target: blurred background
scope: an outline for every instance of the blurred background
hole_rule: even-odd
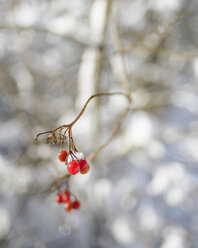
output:
[[[198,170],[197,166],[198,156],[198,94],[197,80],[198,76],[198,0],[83,0],[0,0],[0,183],[0,247],[19,248],[61,248],[65,247],[100,248],[197,248],[198,240]],[[91,163],[92,170],[86,175],[77,175],[71,179],[71,191],[76,194],[82,206],[80,211],[65,212],[63,206],[58,205],[54,199],[56,192],[43,193],[54,179],[66,172],[66,168],[58,160],[59,145],[45,144],[45,137],[41,137],[38,143],[34,142],[36,133],[51,130],[64,123],[68,123],[74,119],[89,96],[97,92],[122,91],[132,94],[133,102],[119,132],[112,141]],[[76,147],[87,156],[105,141],[118,120],[127,103],[123,96],[111,96],[93,100],[84,114],[72,130]]]

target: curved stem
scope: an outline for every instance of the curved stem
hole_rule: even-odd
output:
[[[128,98],[129,101],[131,101],[130,96],[129,94],[122,92],[116,92],[112,93],[100,93],[93,95],[87,100],[82,109],[73,122],[70,123],[69,126],[73,126],[78,120],[81,117],[85,110],[88,104],[93,98],[101,96],[105,96],[118,95],[122,95]]]
[[[75,119],[69,124],[64,124],[58,127],[51,131],[48,131],[37,134],[35,141],[36,140],[37,140],[39,136],[45,134],[50,133],[54,138],[55,144],[56,142],[56,138],[55,133],[59,130],[66,128],[65,132],[68,131],[68,146],[69,154],[72,150],[76,151],[78,151],[77,150],[74,144],[72,134],[72,126],[77,122],[84,112],[88,104],[92,99],[96,97],[105,96],[120,95],[124,96],[128,99],[127,112],[126,110],[122,113],[128,112],[131,101],[131,98],[129,93],[119,92],[115,92],[111,93],[100,93],[90,96],[79,113]],[[102,145],[93,153],[88,156],[88,159],[91,155],[91,160],[110,142],[117,131],[118,131],[122,121],[125,118],[121,116],[121,117],[117,125],[110,136],[106,142]],[[47,140],[48,142],[49,137],[48,135]],[[126,115],[125,113],[124,116]]]
[[[45,131],[47,132],[43,132],[36,135],[35,141],[37,141],[39,136],[45,134],[54,132],[52,131]]]

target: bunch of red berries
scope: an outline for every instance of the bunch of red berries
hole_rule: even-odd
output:
[[[64,208],[66,212],[70,212],[72,209],[76,209],[76,210],[80,208],[80,202],[77,200],[71,201],[70,198],[70,191],[66,190],[63,191],[58,193],[57,192],[56,199],[55,197],[57,203],[64,203]]]
[[[83,155],[79,153],[75,153],[74,155],[73,151],[71,154],[68,154],[68,152],[64,150],[63,150],[59,153],[58,157],[60,161],[65,163],[67,165],[67,169],[70,174],[74,175],[76,174],[80,171],[81,174],[85,174],[89,171],[90,167]]]

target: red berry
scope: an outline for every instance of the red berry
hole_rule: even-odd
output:
[[[80,169],[81,174],[85,174],[89,171],[90,167],[87,162],[86,160],[81,160],[79,161]]]
[[[57,203],[62,203],[63,202],[62,195],[61,193],[58,193],[55,198]]]
[[[67,151],[61,151],[58,156],[58,157],[61,162],[65,162],[67,158],[68,154]]]
[[[80,169],[84,169],[83,168],[86,164],[88,162],[84,159],[82,159],[79,161]]]
[[[70,192],[67,190],[65,190],[62,194],[62,202],[66,203],[66,202],[70,201]]]
[[[72,208],[77,209],[81,208],[80,207],[80,202],[77,200],[75,200],[72,204]]]
[[[69,173],[73,175],[77,174],[80,170],[79,162],[75,160],[74,160],[70,162],[69,162],[67,166],[67,169]]]
[[[69,201],[65,203],[64,206],[65,211],[70,212],[72,208],[72,204],[73,206],[72,202]]]

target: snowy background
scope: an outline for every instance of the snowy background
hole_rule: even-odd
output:
[[[13,248],[90,248],[198,248],[198,239],[198,86],[197,82],[198,76],[198,0],[192,0],[83,0],[0,0],[0,7],[0,236],[0,247]],[[53,129],[63,123],[68,123],[73,120],[87,98],[95,92],[104,92],[123,91],[120,58],[115,48],[115,34],[116,19],[122,47],[127,48],[123,54],[133,101],[130,112],[124,121],[121,130],[108,147],[91,162],[92,170],[86,175],[77,175],[71,179],[71,189],[80,199],[82,207],[80,211],[65,212],[62,206],[56,204],[54,197],[57,192],[43,193],[53,179],[67,170],[56,158],[60,147],[48,144],[41,138],[38,143],[34,142],[35,135],[40,132]],[[74,127],[73,133],[76,147],[87,156],[107,138],[127,102],[120,96],[104,97],[90,105],[84,115]]]

